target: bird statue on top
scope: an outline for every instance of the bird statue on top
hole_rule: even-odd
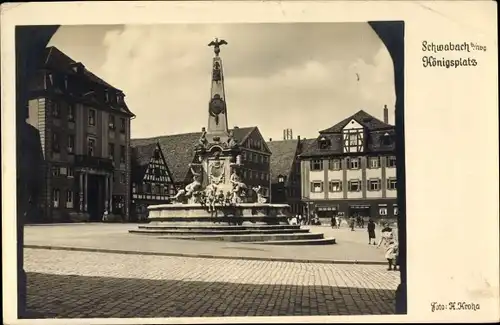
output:
[[[214,52],[216,56],[219,56],[220,50],[220,46],[223,45],[227,45],[228,43],[224,40],[222,39],[220,40],[217,38],[214,39],[216,40],[211,42],[207,45],[209,46],[213,46],[214,48]]]

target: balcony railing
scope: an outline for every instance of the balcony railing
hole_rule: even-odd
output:
[[[99,169],[110,170],[114,170],[114,164],[112,160],[108,158],[104,158],[85,155],[75,155],[75,165],[78,167],[85,167]]]

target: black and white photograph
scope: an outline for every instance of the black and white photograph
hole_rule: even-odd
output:
[[[396,290],[401,281],[399,251],[397,157],[395,69],[391,55],[377,31],[390,42],[403,46],[403,22],[357,23],[253,24],[206,25],[198,24],[96,26],[59,26],[37,57],[30,57],[36,66],[27,83],[28,114],[25,127],[40,140],[38,159],[30,158],[26,167],[34,174],[28,188],[30,210],[24,221],[24,269],[26,273],[26,317],[49,318],[256,316],[367,315],[396,313]]]
[[[414,295],[408,295],[407,269],[413,267],[407,241],[407,157],[405,119],[406,24],[403,19],[333,22],[258,22],[210,23],[202,22],[23,25],[15,27],[16,205],[15,221],[17,244],[17,317],[21,320],[47,319],[168,319],[172,321],[263,316],[272,321],[281,317],[328,316],[375,316],[406,315]],[[458,304],[480,310],[480,303],[457,297]],[[450,307],[448,300],[427,303],[432,313],[441,305]]]

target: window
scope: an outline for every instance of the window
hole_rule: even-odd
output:
[[[96,141],[94,138],[88,138],[88,145],[87,152],[88,156],[94,156],[95,151],[95,147]]]
[[[393,139],[391,135],[390,134],[386,132],[382,137],[381,139],[382,145],[387,146],[391,145],[393,143]]]
[[[126,153],[125,150],[125,146],[121,145],[123,146],[120,146],[120,163],[125,163],[126,157],[125,158]]]
[[[137,187],[136,183],[133,183],[132,186],[132,192],[135,193],[137,192]]]
[[[252,153],[251,160],[253,162],[257,162],[257,154],[256,153]]]
[[[341,192],[342,190],[342,182],[339,180],[334,180],[329,182],[329,192]]]
[[[60,190],[58,189],[53,189],[52,197],[53,201],[53,207],[57,208],[59,207],[60,195]]]
[[[358,143],[358,135],[356,134],[349,134],[349,146],[356,146]]]
[[[155,167],[154,170],[154,174],[156,177],[160,177],[161,175],[161,171],[159,167]]]
[[[315,181],[311,182],[311,192],[314,193],[319,193],[323,192],[323,182],[319,181]]]
[[[263,155],[259,155],[259,159],[260,163],[263,163],[264,161],[264,156]]]
[[[126,127],[126,122],[125,118],[120,118],[120,131],[121,133],[125,133]]]
[[[361,181],[357,180],[350,180],[348,183],[348,191],[351,192],[357,192],[361,191]]]
[[[279,175],[278,178],[278,182],[280,183],[284,183],[286,181],[286,177],[282,175]]]
[[[63,83],[64,81],[64,90],[68,90],[68,76],[66,75],[63,77],[64,79]]]
[[[396,180],[395,178],[391,178],[387,180],[387,190],[396,190]]]
[[[269,161],[269,157],[268,156],[264,156],[263,158],[263,162],[267,164]]]
[[[52,172],[52,176],[60,176],[60,168],[58,167],[53,167],[51,168]]]
[[[115,116],[113,115],[109,115],[109,124],[108,122],[109,129],[114,130],[115,128]]]
[[[70,167],[69,166],[67,174],[68,178],[73,178],[74,176],[74,169]]]
[[[323,170],[323,160],[317,159],[313,160],[311,160],[311,170]]]
[[[126,175],[125,173],[121,173],[120,176],[120,182],[124,184],[126,183]]]
[[[330,146],[330,141],[326,138],[323,135],[322,137],[318,139],[318,145],[319,149],[328,149]]]
[[[330,159],[329,162],[329,170],[340,170],[341,168],[341,163],[340,159]]]
[[[108,151],[109,159],[110,159],[114,160],[115,158],[115,147],[114,143],[109,143],[108,146]]]
[[[242,159],[242,160],[246,160],[246,151],[243,151],[241,155]]]
[[[92,109],[90,109],[89,112],[88,120],[88,124],[91,126],[95,126],[96,124],[96,111]]]
[[[348,168],[351,169],[359,169],[360,167],[360,159],[358,158],[348,158]]]
[[[52,105],[52,110],[51,112],[53,117],[55,118],[59,118],[60,116],[60,107],[59,103],[55,102],[53,102]]]
[[[60,167],[60,175],[67,175],[67,171],[68,172],[66,167]]]
[[[73,192],[71,190],[67,190],[66,195],[66,207],[69,208],[73,208]]]
[[[68,121],[73,122],[75,121],[75,108],[74,104],[69,104],[68,109]]]
[[[396,157],[394,156],[389,156],[387,159],[387,167],[391,168],[395,168],[396,166]]]
[[[387,207],[379,207],[379,215],[382,216],[387,216],[388,214]]]
[[[394,205],[393,208],[393,212],[394,216],[398,216],[399,214],[399,210],[397,205]]]
[[[380,189],[380,179],[370,179],[366,182],[368,183],[367,185],[368,191],[379,191]]]
[[[160,153],[158,149],[155,149],[153,156],[155,160],[158,160],[160,157]]]
[[[52,138],[52,148],[54,152],[60,152],[59,134],[55,132],[54,131]]]
[[[371,169],[375,169],[380,167],[380,161],[379,157],[369,157],[369,168]]]
[[[54,85],[53,78],[53,74],[51,73],[47,73],[45,76],[45,89],[50,89]]]
[[[68,136],[68,143],[67,150],[70,154],[74,153],[75,140],[75,136],[71,134],[69,135]]]

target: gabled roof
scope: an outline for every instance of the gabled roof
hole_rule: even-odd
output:
[[[295,139],[290,140],[272,141],[267,142],[267,145],[272,153],[270,159],[270,165],[271,183],[278,183],[278,175],[286,176],[288,181],[289,176],[293,169],[293,164],[298,151],[299,140]]]
[[[344,127],[353,119],[357,122],[363,126],[369,131],[394,128],[393,126],[382,121],[365,112],[363,109],[353,115],[346,118],[340,122],[329,128],[319,131],[319,133],[337,133],[341,132]]]
[[[178,183],[185,182],[187,176],[189,171],[189,164],[194,162],[195,154],[194,148],[201,135],[201,132],[195,132],[193,133],[188,133],[162,136],[150,138],[136,139],[131,139],[131,146],[136,147],[158,142],[162,151],[174,182]],[[240,142],[243,139],[257,127],[232,128],[236,140]]]
[[[73,66],[79,63],[77,62],[58,49],[57,47],[52,46],[45,48],[43,59],[42,67],[51,69],[70,74],[74,74]],[[121,91],[100,78],[84,67],[83,73],[89,80],[115,90],[121,93]]]
[[[146,171],[152,156],[153,156],[154,151],[157,147],[157,143],[149,143],[143,145],[133,146],[131,149],[131,157],[132,165],[131,163],[132,175],[132,180],[137,183],[141,182],[144,177]]]

